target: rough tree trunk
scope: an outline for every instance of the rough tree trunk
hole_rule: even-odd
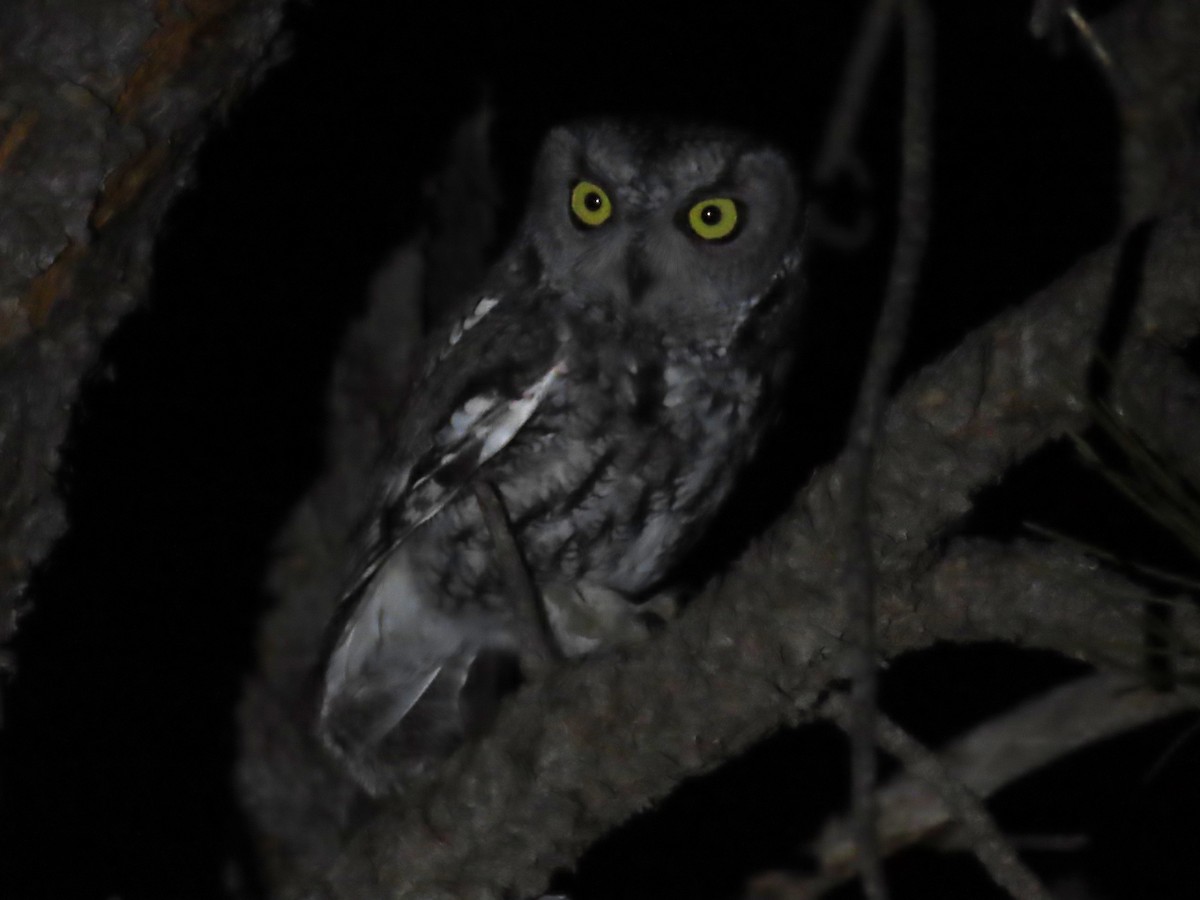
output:
[[[82,3],[13,1],[0,5],[0,548],[0,649],[14,634],[28,577],[66,527],[64,503],[56,484],[59,455],[82,380],[121,318],[145,299],[151,276],[155,240],[166,211],[190,179],[197,148],[227,110],[277,59],[283,0],[199,0],[178,4],[147,0]]]

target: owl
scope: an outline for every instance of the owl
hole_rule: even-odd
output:
[[[514,242],[463,306],[465,314],[430,342],[424,374],[401,421],[368,518],[362,559],[331,628],[316,719],[321,740],[370,794],[384,793],[488,727],[500,697],[518,681],[534,640],[497,548],[510,537],[543,615],[546,638],[563,657],[573,658],[643,636],[680,560],[706,531],[770,422],[794,345],[801,286],[802,211],[798,181],[784,154],[760,140],[722,128],[600,120],[557,127],[546,137],[537,160],[527,210]],[[481,487],[498,501],[504,534],[486,522]]]

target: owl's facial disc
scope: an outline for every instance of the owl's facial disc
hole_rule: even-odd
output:
[[[794,172],[782,154],[753,138],[732,131],[702,126],[641,127],[627,123],[596,121],[557,128],[548,136],[536,169],[523,253],[537,256],[537,267],[520,267],[561,292],[572,306],[659,332],[675,344],[702,347],[723,347],[768,314],[767,289],[798,239],[800,202]],[[790,296],[793,278],[784,279]]]

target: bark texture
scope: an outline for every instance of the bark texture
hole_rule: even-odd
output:
[[[588,844],[663,796],[685,779],[711,769],[777,729],[822,716],[821,699],[847,675],[847,600],[837,592],[841,546],[835,529],[844,482],[840,461],[818,472],[787,515],[661,637],[639,647],[569,668],[519,694],[502,716],[495,734],[452,760],[427,794],[379,811],[355,834],[319,890],[306,879],[298,894],[313,897],[497,898],[540,891],[555,868],[569,867]],[[1097,253],[1052,286],[978,331],[912,381],[892,402],[877,462],[874,523],[883,567],[880,650],[887,658],[941,641],[1006,640],[1021,646],[1051,649],[1104,666],[1136,669],[1140,663],[1141,593],[1083,556],[1038,546],[953,541],[941,554],[932,552],[971,505],[972,496],[1045,443],[1087,422],[1086,383],[1097,336],[1107,314],[1121,248],[1119,244]],[[1162,222],[1151,239],[1140,298],[1115,382],[1119,395],[1163,396],[1153,385],[1154,359],[1194,338],[1200,329],[1200,223],[1185,215]],[[1200,640],[1200,616],[1187,609],[1174,622],[1182,642]]]
[[[56,483],[60,451],[80,386],[121,317],[145,298],[150,281],[155,238],[171,203],[189,183],[196,149],[226,111],[282,53],[279,37],[283,0],[194,0],[180,4],[143,0],[84,3],[14,0],[0,6],[0,548],[0,649],[15,633],[23,592],[31,573],[66,527],[64,502]]]

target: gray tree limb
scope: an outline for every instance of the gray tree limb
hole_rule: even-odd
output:
[[[821,696],[846,674],[847,602],[835,586],[842,550],[833,527],[845,478],[840,460],[816,475],[790,512],[662,636],[644,645],[563,669],[514,697],[493,735],[452,759],[423,795],[381,810],[356,835],[319,888],[307,883],[303,892],[310,897],[500,897],[504,890],[535,894],[555,868],[569,866],[593,839],[664,796],[685,778],[711,769],[776,729],[821,716]],[[970,507],[972,495],[1034,449],[1086,421],[1085,384],[1095,339],[1106,313],[1120,246],[1094,254],[1045,291],[970,335],[948,356],[919,374],[891,404],[877,461],[875,527],[881,562],[880,651],[887,657],[941,640],[1005,639],[1135,669],[1140,659],[1136,611],[1098,595],[1118,589],[1120,581],[1106,572],[1091,584],[1079,577],[1097,566],[1060,552],[966,544],[939,564],[928,554],[937,537]],[[1200,225],[1186,216],[1163,222],[1151,237],[1140,297],[1122,353],[1115,363],[1117,390],[1140,388],[1139,360],[1192,339],[1200,328]],[[1184,615],[1178,627],[1193,632],[1197,625]]]
[[[1019,778],[1095,742],[1196,707],[1193,701],[1180,695],[1154,692],[1135,676],[1100,672],[1064,684],[980,725],[936,753],[945,771],[922,776],[908,771],[879,788],[880,830],[890,851],[925,840],[954,828],[954,817],[927,779],[950,778],[980,797],[986,797]],[[831,821],[814,844],[823,872],[853,871],[856,850],[846,821]]]

